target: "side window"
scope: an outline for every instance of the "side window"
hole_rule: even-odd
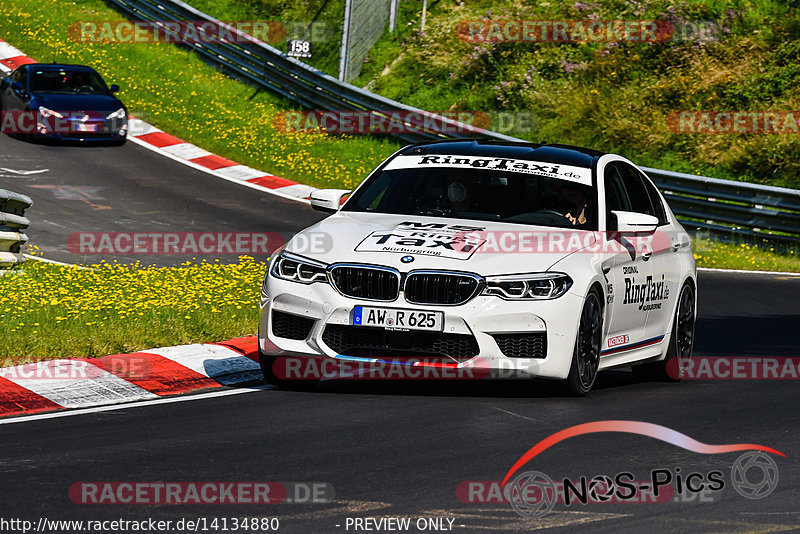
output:
[[[361,209],[367,211],[374,211],[379,208],[380,203],[387,194],[389,188],[392,184],[391,176],[383,171],[374,181],[369,188],[368,188],[356,199],[355,204]]]
[[[650,180],[647,177],[640,174],[640,178],[643,183],[646,190],[647,191],[654,209],[654,214],[659,220],[659,226],[667,224],[669,223],[667,216],[662,200],[657,190]]]
[[[607,165],[605,172],[605,197],[606,211],[607,229],[612,231],[616,229],[616,219],[611,211],[632,211],[630,202],[617,167],[614,163]]]
[[[621,176],[626,191],[630,200],[631,207],[630,211],[636,212],[658,217],[658,215],[654,207],[649,194],[637,170],[633,167],[624,163],[620,162],[616,164]]]
[[[12,76],[12,81],[21,83],[24,86],[26,86],[27,68],[21,67],[14,72]]]

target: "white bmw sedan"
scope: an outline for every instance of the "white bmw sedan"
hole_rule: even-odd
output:
[[[696,309],[696,270],[690,239],[653,183],[637,166],[620,156],[572,146],[472,140],[456,140],[417,144],[398,151],[372,172],[355,191],[318,190],[311,194],[311,206],[331,215],[296,235],[271,258],[261,291],[259,346],[264,378],[277,385],[288,383],[273,367],[281,357],[480,369],[492,376],[539,377],[563,381],[571,393],[582,396],[592,388],[599,370],[631,365],[638,377],[678,379],[692,350]]]

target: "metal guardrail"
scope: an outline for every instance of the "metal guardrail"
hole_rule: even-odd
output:
[[[388,99],[343,82],[296,59],[287,56],[279,50],[232,27],[227,26],[238,42],[189,42],[185,44],[213,64],[226,70],[237,77],[314,110],[369,111],[378,115],[400,111],[435,117],[445,124],[460,131],[459,137],[483,138],[488,137],[512,141],[520,141],[513,137],[478,128]],[[223,23],[178,0],[106,0],[134,19],[152,22],[205,21],[212,22],[219,27],[227,27]],[[422,124],[415,132],[396,135],[406,141],[413,142],[449,138],[445,134],[425,130]],[[162,31],[168,34],[175,35],[168,27],[158,24]]]
[[[33,204],[32,200],[24,195],[0,189],[0,269],[6,269],[23,262],[24,258],[20,249],[27,242],[28,238],[22,231],[29,226],[29,221],[24,215],[24,211]]]
[[[796,246],[800,244],[800,191],[785,188],[711,178],[644,167],[644,170],[664,194],[673,211],[687,229],[713,234],[721,237],[759,239]]]
[[[465,138],[489,138],[508,141],[525,141],[514,137],[466,125],[380,96],[338,80],[285,54],[273,47],[233,28],[228,29],[237,36],[236,42],[194,42],[186,44],[209,62],[239,78],[314,110],[367,111],[381,116],[398,111],[436,117],[438,122],[452,127],[459,132],[447,135],[440,132],[426,130],[423,125],[410,133],[394,134],[408,143],[452,137]],[[800,191],[743,182],[729,181],[649,168],[644,169],[665,194],[672,209],[687,228],[716,235],[723,238],[757,238],[794,245],[800,243]],[[207,21],[223,26],[221,22],[178,0],[106,0],[132,18],[156,23],[170,21]]]

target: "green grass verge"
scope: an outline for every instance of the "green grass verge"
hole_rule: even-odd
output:
[[[38,61],[87,64],[96,68],[109,83],[118,83],[122,88],[120,95],[133,114],[178,137],[240,163],[309,185],[321,187],[351,187],[357,185],[379,162],[401,146],[392,140],[364,136],[338,137],[309,133],[285,133],[273,125],[277,112],[294,108],[289,104],[266,92],[257,92],[255,88],[227,77],[205,63],[189,50],[171,44],[81,43],[70,38],[69,26],[78,21],[114,21],[126,18],[99,0],[82,0],[54,3],[50,0],[4,0],[0,18],[0,36]]]
[[[256,330],[259,292],[267,264],[243,256],[238,263],[226,264],[214,263],[184,264],[177,267],[147,267],[103,264],[87,269],[29,260],[20,268],[0,274],[0,329],[3,341],[0,345],[0,366],[63,357],[94,357],[186,343],[218,341],[254,334]]]
[[[738,244],[726,243],[704,238],[693,240],[693,249],[698,267],[785,272],[800,272],[800,258],[798,254],[798,249],[779,250],[774,248],[760,248],[756,246],[742,243]]]

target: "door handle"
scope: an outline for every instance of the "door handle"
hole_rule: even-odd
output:
[[[642,253],[642,260],[645,261],[649,261],[652,255],[652,251],[647,251]]]
[[[681,247],[682,246],[680,242],[674,242],[671,247],[671,249],[673,252],[677,252]]]

